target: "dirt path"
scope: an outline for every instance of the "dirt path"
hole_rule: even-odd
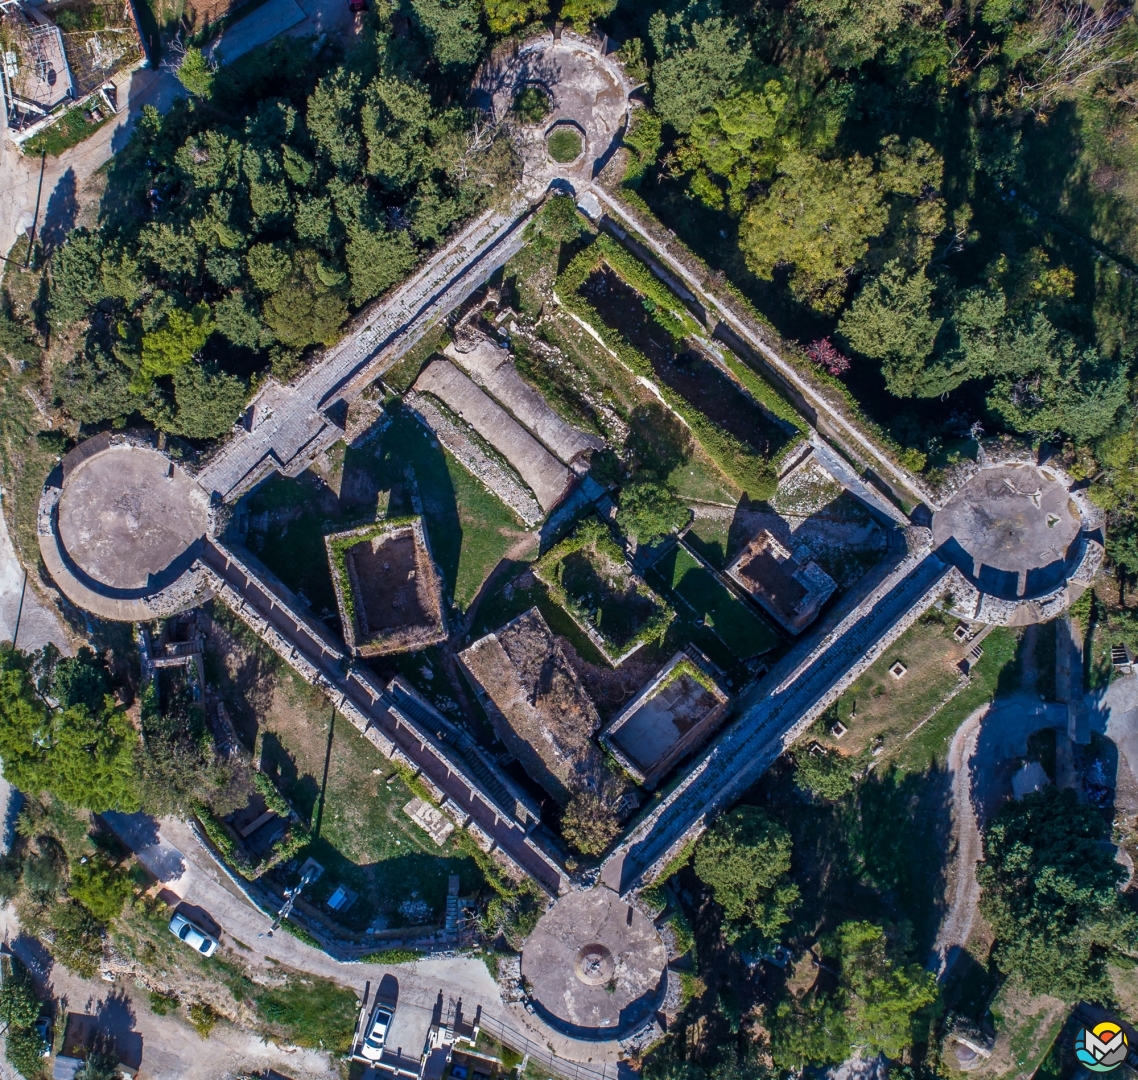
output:
[[[267,937],[270,918],[252,906],[196,840],[188,825],[174,819],[162,819],[157,834],[152,827],[136,834],[127,829],[120,834],[150,872],[181,900],[204,911],[222,930],[222,949],[237,948],[244,963],[271,971],[280,965],[327,978],[356,991],[361,996],[378,986],[383,976],[393,976],[398,983],[400,1008],[427,1016],[433,1009],[440,993],[448,1000],[461,1000],[468,1014],[480,1005],[486,1013],[531,1039],[539,1047],[545,1047],[572,1061],[598,1063],[616,1058],[619,1046],[613,1041],[587,1042],[564,1036],[517,1006],[503,1004],[498,986],[480,958],[460,956],[443,956],[395,966],[370,963],[344,963],[282,931]]]
[[[953,856],[947,877],[950,902],[942,921],[933,948],[933,962],[939,978],[945,974],[970,936],[980,896],[980,890],[976,875],[976,865],[982,856],[982,840],[978,821],[971,797],[971,771],[969,763],[976,750],[981,722],[991,706],[986,704],[969,715],[957,730],[951,742],[948,755],[947,768],[951,777],[953,836]]]
[[[939,929],[929,966],[943,978],[966,943],[975,923],[980,893],[975,867],[982,857],[981,823],[1011,794],[1010,781],[1015,761],[1026,755],[1028,738],[1036,731],[1050,726],[1065,732],[1066,706],[1040,702],[1032,692],[1017,692],[977,709],[959,726],[950,744],[947,765],[951,778],[952,804],[952,857],[946,880],[946,910]]]
[[[18,920],[10,907],[0,911],[0,925],[16,953],[31,973],[41,994],[57,1002],[56,1025],[61,1024],[68,1011],[99,1017],[99,1031],[115,1038],[122,1047],[141,1049],[142,1073],[152,1080],[212,1080],[239,1071],[277,1067],[300,1079],[337,1076],[333,1061],[327,1053],[293,1048],[287,1051],[253,1033],[221,1022],[205,1041],[178,1016],[157,1016],[148,1006],[148,995],[131,984],[82,979],[58,965],[43,965],[44,954],[33,939],[20,935]],[[17,1076],[13,1070],[0,1068],[2,1080]]]

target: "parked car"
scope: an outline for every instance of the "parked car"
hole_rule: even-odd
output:
[[[184,942],[206,957],[212,956],[218,947],[218,940],[181,913],[175,913],[169,924],[170,931],[180,940]]]
[[[393,1017],[393,1010],[391,1006],[382,1002],[377,1004],[373,1012],[360,1049],[361,1056],[368,1060],[377,1061],[381,1058]]]
[[[51,1018],[46,1014],[41,1014],[34,1025],[34,1031],[41,1041],[42,1048],[41,1052],[43,1057],[49,1057],[52,1050],[52,1025]]]

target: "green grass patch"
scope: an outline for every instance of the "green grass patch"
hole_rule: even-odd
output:
[[[547,145],[550,156],[557,163],[568,163],[574,161],[581,155],[583,148],[583,141],[578,131],[568,127],[561,127],[554,131],[547,141]]]
[[[449,875],[458,874],[465,896],[477,892],[485,882],[478,864],[459,847],[454,837],[440,849],[402,810],[415,794],[386,758],[342,717],[337,717],[333,734],[328,781],[319,837],[298,855],[298,863],[310,856],[326,868],[322,877],[306,889],[306,898],[319,906],[340,883],[359,894],[354,905],[334,917],[352,930],[363,930],[379,912],[394,926],[406,921],[400,910],[403,903],[421,901],[428,906],[428,921],[440,920],[445,907]],[[262,746],[270,735],[274,770],[296,777],[290,785],[301,813],[311,813],[323,771],[328,721],[312,716],[306,722],[291,714],[267,720]]]
[[[378,505],[383,505],[387,516],[397,518],[413,513],[412,490],[417,489],[432,553],[442,572],[445,590],[462,610],[471,603],[485,579],[506,553],[526,535],[511,510],[448,454],[422,424],[397,408],[382,437],[346,452],[339,494],[309,473],[296,480],[279,477],[268,482],[250,498],[250,549],[291,588],[305,595],[317,613],[333,613],[337,606],[324,540],[326,534],[375,518]]]
[[[992,631],[983,643],[984,654],[971,671],[970,683],[940,710],[913,736],[898,747],[891,760],[900,772],[923,772],[931,766],[942,767],[947,758],[948,747],[957,728],[972,712],[993,699],[1014,677],[1017,638],[1014,630],[1001,627]],[[913,718],[914,724],[921,718]]]
[[[422,958],[423,954],[414,950],[402,948],[389,948],[367,954],[359,958],[359,963],[370,963],[388,965],[397,965],[410,963]]]
[[[355,993],[327,980],[307,977],[291,976],[285,985],[266,990],[256,997],[255,1002],[259,1019],[275,1034],[282,1036],[294,1045],[308,1048],[328,1050],[337,1053],[347,1053],[351,1048],[359,1007]]]
[[[675,613],[630,569],[624,553],[612,538],[606,526],[596,518],[583,521],[572,534],[545,554],[534,566],[534,573],[546,586],[550,594],[580,625],[592,628],[600,640],[598,644],[612,661],[640,645],[662,638]]]
[[[38,156],[43,153],[56,157],[88,138],[111,119],[103,107],[99,110],[104,114],[101,120],[90,122],[84,118],[84,108],[76,107],[68,110],[62,118],[24,143],[21,149],[26,156]]]
[[[738,659],[745,660],[771,649],[781,641],[779,634],[743,601],[728,589],[682,544],[675,544],[652,568],[653,574],[705,623]]]

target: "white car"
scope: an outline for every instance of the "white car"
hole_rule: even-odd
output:
[[[211,935],[180,913],[175,913],[169,924],[169,928],[172,934],[206,957],[212,956],[218,947],[218,941]]]
[[[393,1009],[388,1005],[380,1002],[373,1011],[367,1031],[360,1048],[360,1055],[371,1062],[380,1060],[393,1016]]]

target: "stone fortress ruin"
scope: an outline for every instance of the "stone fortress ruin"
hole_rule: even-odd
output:
[[[808,547],[801,545],[792,553],[765,529],[742,550],[726,571],[727,575],[759,603],[789,633],[798,634],[816,618],[820,610],[836,589],[836,583],[813,559]]]
[[[465,626],[452,619],[422,517],[371,522],[325,537],[343,630],[342,641],[223,532],[225,509],[274,473],[296,476],[345,435],[346,406],[409,351],[427,329],[460,308],[519,248],[533,208],[528,196],[482,217],[400,288],[358,317],[352,332],[288,387],[266,380],[230,439],[194,474],[141,438],[99,435],[71,452],[45,485],[39,516],[39,543],[49,573],[69,601],[104,618],[146,622],[218,597],[309,683],[325,692],[361,734],[417,779],[429,796],[414,811],[435,836],[462,829],[511,876],[531,878],[553,902],[522,950],[521,970],[535,1011],[570,1035],[599,1040],[623,1037],[647,1024],[676,982],[665,947],[637,893],[924,611],[947,596],[952,610],[976,622],[1022,623],[1054,617],[1089,582],[1102,558],[1101,520],[1060,471],[1026,460],[980,464],[943,503],[853,434],[762,342],[758,330],[715,300],[591,179],[628,113],[627,88],[600,50],[565,33],[559,43],[545,37],[492,74],[493,102],[530,79],[546,79],[556,105],[564,72],[592,65],[605,88],[593,113],[574,112],[586,130],[584,154],[557,175],[601,229],[630,245],[648,268],[769,364],[796,400],[805,397],[830,438],[863,467],[851,468],[809,424],[790,470],[810,459],[815,474],[865,510],[865,519],[888,535],[888,551],[851,586],[839,588],[817,547],[804,552],[766,527],[753,529],[722,572],[691,557],[691,579],[719,591],[708,631],[727,636],[727,607],[758,621],[760,607],[796,639],[768,670],[758,651],[739,657],[734,684],[701,650],[685,647],[633,679],[643,624],[657,632],[674,618],[674,586],[611,535],[604,491],[586,472],[600,439],[567,423],[514,367],[505,348],[472,325],[421,371],[405,401],[446,449],[546,540],[543,571],[558,607],[599,647],[608,675],[635,685],[604,720],[586,680],[540,610],[530,608],[470,643]],[[661,792],[644,800],[597,870],[578,874],[543,824],[541,802],[502,763],[510,754],[557,807],[584,786]],[[383,685],[363,659],[448,642],[509,754],[491,750],[398,677]],[[643,622],[611,630],[600,583],[644,600]],[[927,497],[911,520],[866,476],[871,470]],[[587,519],[599,522],[594,558],[582,549],[556,551]],[[527,158],[527,183],[544,193],[552,166]]]
[[[354,655],[367,657],[424,648],[447,639],[447,621],[440,573],[434,563],[421,517],[403,521],[382,521],[327,535],[325,541],[345,642]]]

